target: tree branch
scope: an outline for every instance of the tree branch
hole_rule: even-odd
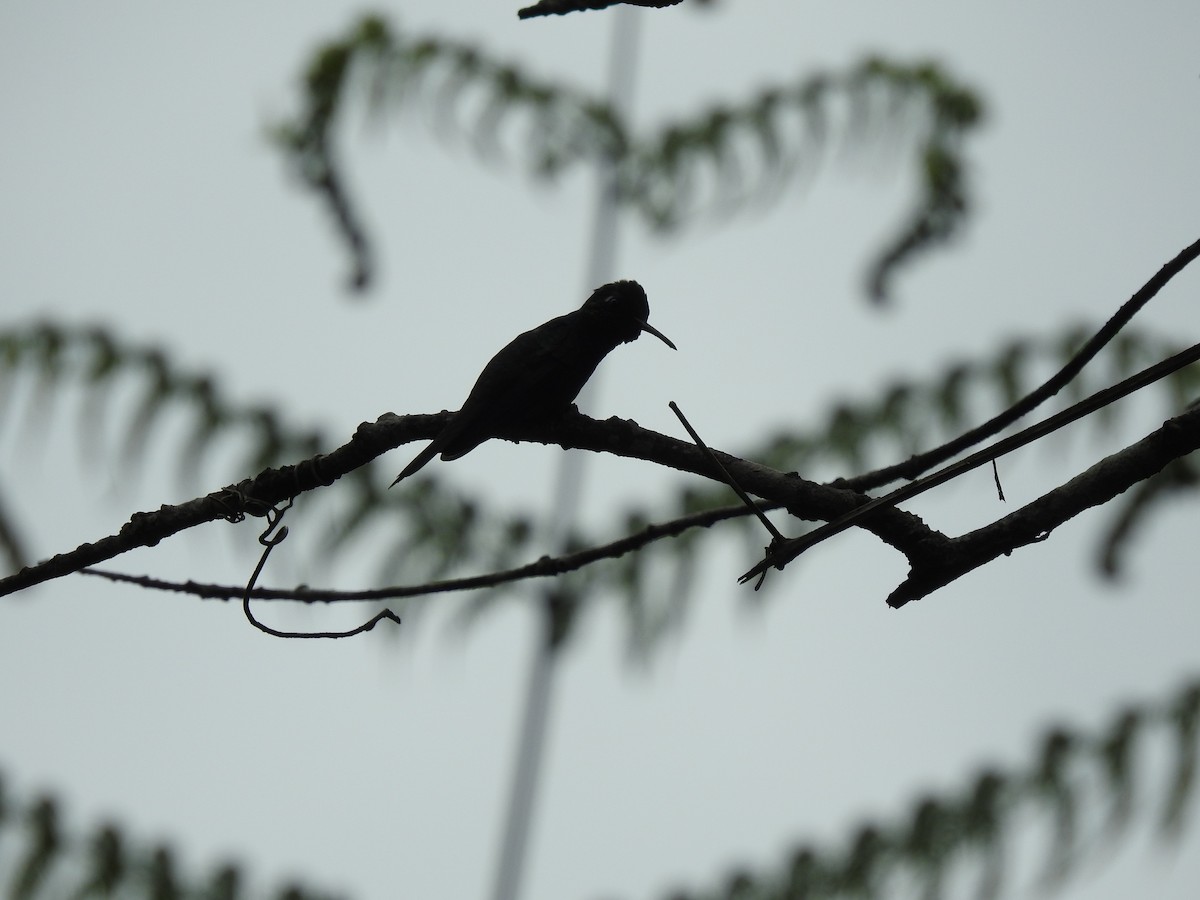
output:
[[[363,423],[349,442],[328,455],[318,455],[292,466],[265,470],[257,476],[178,505],[163,505],[156,512],[135,512],[118,533],[26,567],[0,580],[0,597],[69,574],[112,558],[135,548],[155,546],[162,540],[187,529],[216,520],[241,521],[246,515],[261,516],[278,503],[334,481],[386,451],[405,442],[434,437],[449,418],[449,412],[431,415],[396,416],[389,413],[373,424]]]
[[[635,422],[613,418],[600,423],[580,415],[571,415],[543,430],[550,443],[641,459],[700,476],[727,486],[725,474],[716,468],[704,452],[693,444],[643,429]],[[749,493],[784,507],[792,515],[800,519],[827,521],[871,501],[869,496],[840,486],[820,484],[718,451],[713,451],[729,473]],[[947,537],[928,527],[917,515],[894,508],[880,510],[863,523],[863,527],[910,558],[936,551]]]
[[[894,609],[922,598],[966,573],[1018,548],[1045,540],[1054,529],[1087,509],[1107,503],[1122,492],[1156,474],[1173,461],[1200,448],[1200,407],[1196,407],[1168,420],[1159,428],[1138,442],[1102,460],[1061,486],[991,524],[953,539],[937,554],[924,557],[912,564],[908,577],[886,600]]]
[[[599,10],[623,3],[636,6],[662,8],[679,4],[684,0],[540,0],[536,4],[520,9],[517,16],[521,19],[553,15],[564,15],[574,12],[588,10]]]
[[[149,546],[191,527],[221,519],[239,521],[246,515],[264,515],[270,508],[300,494],[326,485],[391,449],[414,440],[433,438],[451,415],[443,414],[398,416],[388,412],[373,423],[362,423],[348,443],[326,455],[318,455],[297,464],[264,471],[255,477],[179,505],[161,507],[157,511],[135,513],[118,533],[28,567],[0,580],[0,597],[93,566],[135,548]],[[558,444],[565,449],[584,449],[644,460],[725,483],[706,455],[695,445],[639,427],[636,422],[614,418],[599,422],[572,410],[557,421],[500,433],[502,439]],[[718,456],[746,491],[787,507],[798,518],[828,520],[869,501],[869,497],[847,489],[824,486],[719,452]],[[910,513],[895,509],[879,511],[864,527],[911,558],[932,540],[946,540]]]
[[[901,487],[884,496],[877,498],[802,536],[771,546],[763,560],[740,577],[739,581],[745,583],[772,567],[780,569],[810,548],[875,514],[879,509],[888,508],[953,479],[977,467],[1035,441],[1199,360],[1199,343],[1081,401],[1047,419],[978,451],[940,470]]]
[[[663,538],[674,537],[694,527],[709,527],[719,522],[748,515],[745,506],[735,505],[705,511],[648,526],[636,533],[606,544],[558,557],[544,556],[532,563],[506,570],[474,576],[430,582],[425,584],[353,591],[299,587],[291,589],[256,588],[250,592],[251,599],[322,603],[387,600],[496,587],[504,584],[532,578],[555,576],[580,569],[595,562],[618,558]],[[193,582],[175,582],[144,576],[88,568],[80,570],[80,574],[96,576],[112,581],[133,584],[144,588],[188,594],[205,599],[234,600],[245,596],[245,587]]]

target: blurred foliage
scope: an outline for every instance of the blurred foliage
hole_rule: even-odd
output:
[[[898,896],[935,900],[945,897],[994,898],[1000,894],[1006,869],[1011,871],[1015,830],[1032,825],[1048,832],[1039,881],[1042,889],[1057,887],[1085,863],[1102,860],[1127,829],[1136,809],[1157,821],[1157,832],[1168,841],[1180,837],[1189,801],[1193,800],[1200,718],[1200,681],[1195,681],[1162,701],[1130,706],[1114,717],[1107,728],[1095,735],[1057,725],[1045,731],[1033,760],[1022,770],[982,769],[971,782],[955,791],[918,797],[905,814],[889,822],[864,822],[838,844],[827,848],[804,843],[790,851],[784,863],[763,871],[739,867],[714,888],[671,893],[671,900],[820,900],[824,898],[878,898]],[[1136,779],[1138,749],[1152,739],[1172,745],[1168,783],[1155,793]]]
[[[82,390],[78,427],[91,460],[108,449],[128,476],[141,469],[160,421],[184,419],[185,440],[162,451],[179,459],[179,473],[193,483],[225,439],[240,437],[247,449],[229,479],[240,480],[267,466],[297,462],[333,447],[320,431],[294,429],[270,405],[238,406],[222,394],[212,375],[178,371],[165,348],[128,345],[102,326],[78,328],[44,322],[0,332],[0,416],[7,414],[20,375],[31,381],[30,415],[45,417],[70,384]],[[808,478],[849,477],[952,437],[996,408],[1007,405],[1071,357],[1093,330],[1080,324],[1056,335],[1008,341],[989,360],[951,361],[926,381],[897,381],[883,387],[874,400],[836,402],[812,430],[781,432],[744,455],[781,471],[798,471]],[[501,512],[450,489],[433,476],[414,478],[405,490],[387,491],[395,465],[377,460],[310,498],[304,515],[323,529],[314,549],[321,560],[335,559],[363,545],[377,554],[377,584],[417,584],[429,580],[504,569],[521,562],[535,544],[537,516],[531,511]],[[615,598],[624,606],[632,651],[639,657],[656,647],[659,638],[683,621],[704,533],[694,527],[654,548],[599,563],[570,575],[574,591],[590,599],[573,610],[570,624],[601,597]],[[1120,557],[1139,526],[1163,502],[1196,485],[1193,459],[1186,458],[1114,503],[1113,524],[1101,550],[1103,570],[1118,575]],[[576,550],[639,532],[649,524],[735,504],[729,488],[695,480],[680,486],[666,506],[628,508],[608,535],[577,532],[569,543]],[[1128,329],[1062,393],[1064,403],[1073,402],[1179,350],[1171,343]],[[1163,382],[1168,409],[1180,409],[1200,392],[1200,368],[1192,366]],[[459,620],[468,623],[514,590],[512,584],[474,595],[460,607]],[[19,521],[0,506],[0,541],[13,559],[22,549]],[[757,522],[742,515],[731,519],[745,537],[747,557],[756,557],[765,538]],[[119,424],[109,410],[122,385],[134,394],[133,412]],[[1117,404],[1093,420],[1092,428],[1110,434],[1121,425],[1121,407]],[[404,621],[412,627],[430,599],[406,600]]]
[[[320,48],[307,66],[301,110],[295,119],[276,125],[275,135],[302,180],[326,202],[353,257],[353,285],[366,287],[373,269],[369,240],[347,191],[335,139],[336,126],[346,107],[363,100],[376,118],[387,108],[422,104],[432,112],[434,127],[443,137],[464,136],[485,159],[505,156],[505,136],[520,131],[521,157],[534,176],[549,180],[577,164],[600,164],[613,173],[617,198],[660,232],[679,229],[703,205],[727,215],[735,205],[778,198],[787,180],[820,166],[836,136],[844,150],[861,157],[869,147],[879,155],[914,151],[920,197],[907,221],[868,268],[868,291],[876,301],[887,298],[897,268],[961,231],[969,205],[962,142],[982,122],[982,101],[933,62],[904,64],[871,56],[841,72],[822,72],[763,89],[735,104],[721,104],[644,135],[636,135],[618,111],[605,100],[526,73],[520,67],[492,59],[477,46],[438,38],[411,38],[378,17],[367,16],[345,34]]]
[[[740,867],[714,889],[674,892],[671,900],[738,898],[742,900],[818,900],[822,898],[912,896],[933,900],[948,896],[996,897],[1000,893],[1015,828],[1040,823],[1048,831],[1040,877],[1041,887],[1057,887],[1087,863],[1103,857],[1126,832],[1137,814],[1154,819],[1162,839],[1176,841],[1187,824],[1188,804],[1194,799],[1200,719],[1200,681],[1194,681],[1162,700],[1127,706],[1103,729],[1093,734],[1058,724],[1046,730],[1032,761],[1023,769],[985,768],[958,791],[918,796],[906,813],[890,821],[864,822],[831,847],[803,844],[793,849],[783,864],[760,872]],[[292,884],[270,895],[245,888],[243,872],[227,864],[202,877],[184,873],[171,847],[141,845],[112,822],[97,825],[87,838],[63,829],[58,803],[45,796],[26,802],[11,796],[0,778],[0,896],[8,900],[119,897],[128,900],[234,900],[248,896],[296,900],[331,896]],[[1170,745],[1167,783],[1156,791],[1137,778],[1138,758],[1149,741]]]
[[[900,379],[882,387],[876,400],[835,402],[822,424],[809,433],[785,432],[774,437],[748,457],[782,471],[798,471],[813,480],[824,470],[848,479],[871,468],[894,463],[900,454],[912,454],[957,435],[996,410],[1007,408],[1072,359],[1096,328],[1079,322],[1058,333],[1015,338],[998,344],[987,359],[948,361],[935,376],[921,383]],[[1059,394],[1060,404],[1046,403],[1045,410],[1064,408],[1184,349],[1180,344],[1128,327]],[[1180,412],[1200,394],[1200,365],[1187,366],[1161,382],[1166,411]],[[1104,434],[1120,428],[1128,404],[1116,403],[1091,418],[1091,427]]]
[[[735,454],[784,472],[797,472],[814,482],[829,478],[849,481],[877,466],[886,466],[958,435],[997,410],[1009,406],[1072,358],[1095,330],[1080,323],[1056,334],[1014,339],[999,345],[990,358],[947,361],[935,375],[924,380],[899,380],[883,386],[873,399],[836,401],[812,430],[780,432],[757,447]],[[1197,487],[1196,458],[1189,455],[1109,504],[1111,519],[1099,552],[1100,570],[1109,577],[1120,575],[1122,557],[1138,530],[1165,503]],[[1039,420],[1180,351],[1181,346],[1128,327],[1037,416]],[[1175,415],[1200,396],[1200,365],[1191,365],[1162,380],[1158,389],[1165,415]],[[1058,442],[1070,441],[1089,427],[1095,439],[1119,434],[1129,402],[1109,405],[1086,424],[1080,423],[1050,438]],[[727,488],[712,485],[681,491],[670,515],[684,515],[733,503],[733,493]],[[748,540],[747,559],[757,558],[768,538],[755,520],[746,515],[737,519]],[[678,618],[677,600],[660,589],[649,594],[660,598],[661,615],[642,615],[648,621],[672,621]],[[631,567],[626,580],[646,571],[646,561],[613,563]],[[678,545],[679,559],[692,560],[695,547]],[[776,522],[786,534],[796,534],[796,522]],[[650,634],[635,634],[635,641],[642,644]],[[746,596],[750,602],[765,596],[760,592]],[[646,596],[644,577],[637,596]]]
[[[239,405],[223,394],[214,375],[180,370],[165,347],[129,344],[105,326],[79,327],[44,321],[0,331],[0,425],[17,405],[26,407],[30,427],[39,428],[69,388],[79,392],[78,428],[86,462],[95,465],[103,456],[116,462],[118,478],[131,479],[143,470],[155,436],[161,435],[162,458],[175,460],[178,474],[189,487],[195,486],[205,465],[217,459],[222,448],[242,448],[227,478],[235,482],[269,467],[298,462],[334,447],[320,430],[292,428],[279,410],[267,405]],[[377,462],[348,474],[329,489],[313,496],[312,502],[327,504],[319,510],[309,507],[305,515],[324,524],[315,550],[326,562],[372,531],[397,536],[379,564],[381,578],[391,579],[403,565],[405,577],[421,580],[442,577],[458,560],[471,559],[482,565],[506,566],[528,543],[532,528],[524,517],[483,514],[475,500],[423,481],[407,491],[387,491],[395,463]],[[0,506],[0,541],[15,564],[25,556],[20,519]],[[29,382],[29,401],[20,405],[17,390],[21,378]],[[177,442],[183,421],[183,440]]]
[[[241,870],[228,864],[215,869],[205,878],[181,874],[175,855],[168,846],[145,847],[130,839],[121,828],[111,822],[98,825],[88,837],[65,833],[60,823],[60,808],[53,798],[43,796],[27,803],[9,796],[0,777],[0,897],[4,900],[86,900],[90,898],[120,898],[124,900],[236,900],[250,898],[286,900],[322,900],[335,896],[292,884],[272,893],[246,890]]]
[[[16,571],[28,564],[30,558],[25,545],[25,541],[18,529],[19,527],[14,517],[9,513],[4,504],[0,502],[0,552],[6,557],[7,571]],[[4,488],[0,485],[0,500],[4,495]]]
[[[1124,557],[1131,539],[1139,527],[1146,524],[1151,514],[1158,509],[1160,503],[1193,491],[1200,485],[1199,461],[1194,454],[1175,461],[1161,472],[1143,481],[1131,489],[1123,499],[1097,552],[1097,566],[1107,577],[1114,578],[1122,574]]]
[[[318,51],[307,67],[301,113],[274,133],[302,180],[326,202],[353,256],[354,284],[365,287],[372,272],[370,243],[344,185],[334,133],[348,105],[365,102],[371,115],[419,103],[432,112],[434,128],[446,138],[466,138],[483,159],[518,156],[534,176],[548,180],[576,166],[600,164],[614,173],[618,199],[660,232],[681,229],[701,209],[727,214],[735,206],[779,198],[786,183],[823,165],[833,144],[847,151],[908,149],[916,158],[919,197],[908,219],[867,270],[869,294],[883,300],[899,267],[960,232],[970,207],[963,142],[983,118],[980,100],[933,62],[906,64],[872,57],[839,71],[804,76],[638,136],[607,102],[492,59],[476,46],[435,38],[410,38],[378,17],[368,17]],[[915,884],[927,900],[944,896],[952,879],[973,875],[976,896],[994,897],[1002,887],[1003,861],[1017,816],[1041,817],[1051,836],[1043,872],[1046,885],[1060,882],[1125,831],[1145,791],[1135,776],[1138,747],[1158,732],[1175,744],[1170,782],[1156,807],[1162,835],[1174,839],[1182,830],[1195,783],[1200,687],[1197,681],[1163,702],[1128,707],[1098,736],[1059,726],[1046,732],[1035,760],[1023,772],[988,768],[957,793],[923,796],[895,823],[865,823],[834,849],[800,846],[773,872],[739,869],[713,890],[675,897],[770,898],[870,897]],[[28,426],[34,430],[54,415],[56,400],[70,387],[83,393],[78,425],[89,460],[112,454],[127,479],[141,469],[169,415],[187,419],[184,441],[165,452],[191,480],[231,437],[246,449],[234,478],[331,449],[321,432],[292,428],[274,407],[237,405],[221,393],[213,377],[180,371],[164,348],[130,345],[109,329],[45,322],[0,331],[0,417],[9,411],[18,381],[26,379]],[[1079,327],[1061,335],[1011,341],[988,360],[951,363],[927,382],[894,381],[869,402],[838,402],[816,429],[778,434],[747,456],[784,471],[856,473],[956,433],[985,410],[1010,404],[1034,383],[1037,370],[1061,365],[1090,333]],[[533,517],[498,514],[426,477],[403,491],[386,491],[393,471],[376,463],[351,474],[329,492],[340,505],[320,549],[329,558],[385,534],[381,579],[420,581],[472,569],[504,569],[533,545]],[[184,875],[169,847],[141,848],[113,824],[100,825],[87,840],[63,832],[54,800],[14,801],[0,784],[0,889],[5,897],[233,898],[246,896],[239,870],[229,865],[198,881]],[[574,574],[564,597],[617,597],[624,605],[634,650],[647,651],[685,616],[702,534],[695,528],[665,544],[662,553],[636,552]],[[1100,556],[1106,572],[1115,573],[1131,535],[1161,501],[1197,484],[1196,461],[1186,458],[1124,497]],[[1126,329],[1106,355],[1110,367],[1090,366],[1067,390],[1072,401],[1175,351],[1163,342]],[[728,505],[732,498],[722,486],[688,486],[653,517],[680,516]],[[26,557],[17,517],[0,502],[0,547],[14,567]],[[1194,401],[1200,381],[1194,366],[1166,383],[1173,409]],[[652,521],[651,509],[627,509],[620,531],[634,534]],[[112,415],[120,390],[136,391],[132,411],[120,421]],[[468,619],[489,606],[502,592],[492,591],[462,605]],[[1095,417],[1094,428],[1118,428],[1119,406]],[[318,896],[291,885],[275,895],[293,900]],[[564,615],[564,635],[586,603],[574,602]],[[743,517],[741,532],[753,541],[759,525]],[[592,535],[576,534],[574,548],[601,543]]]

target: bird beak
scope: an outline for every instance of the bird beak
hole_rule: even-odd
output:
[[[647,322],[638,320],[639,327],[644,331],[653,335],[662,341],[673,350],[677,350],[676,345],[663,334]]]

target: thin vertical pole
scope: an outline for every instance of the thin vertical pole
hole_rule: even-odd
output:
[[[533,652],[512,777],[492,895],[493,900],[516,900],[520,893],[546,741],[557,655],[565,635],[568,597],[549,590],[540,599],[540,631]],[[592,227],[585,294],[614,277],[618,219],[615,173],[606,165],[598,173],[598,188]],[[609,12],[613,20],[608,73],[608,99],[627,122],[632,105],[639,24],[638,11],[622,5]],[[566,452],[561,456],[549,526],[549,546],[562,549],[578,512],[586,454]],[[594,392],[595,376],[585,388],[584,397]]]

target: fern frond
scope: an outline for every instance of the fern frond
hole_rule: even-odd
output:
[[[671,897],[714,900],[734,896],[766,900],[821,900],[849,897],[911,896],[899,887],[917,885],[924,900],[948,896],[942,887],[951,873],[961,894],[960,877],[974,877],[979,897],[996,897],[1001,887],[1002,855],[1017,826],[1041,819],[1049,824],[1053,834],[1045,871],[1055,883],[1067,879],[1084,859],[1094,857],[1117,837],[1110,820],[1098,829],[1089,829],[1086,824],[1102,819],[1105,807],[1124,821],[1135,813],[1130,800],[1136,781],[1131,751],[1133,745],[1156,738],[1174,742],[1178,749],[1178,764],[1161,804],[1166,836],[1176,836],[1184,823],[1182,812],[1194,794],[1194,773],[1200,717],[1200,683],[1193,682],[1164,699],[1134,705],[1117,714],[1107,728],[1091,733],[1058,725],[1047,730],[1031,764],[1006,771],[991,767],[961,788],[919,798],[908,812],[885,821],[863,823],[844,839],[825,849],[807,843],[790,852],[780,865],[760,872],[743,866],[717,886],[705,890],[673,893]]]
[[[842,71],[824,72],[769,87],[739,101],[720,103],[640,136],[608,102],[495,59],[479,47],[446,39],[413,37],[371,15],[319,50],[308,64],[299,114],[273,128],[276,141],[303,182],[326,203],[353,259],[352,285],[361,289],[370,281],[373,265],[370,244],[347,190],[334,135],[340,114],[361,97],[375,117],[388,105],[430,107],[443,136],[462,135],[485,159],[504,155],[503,135],[519,130],[523,141],[518,154],[532,174],[547,180],[579,164],[600,164],[614,173],[618,199],[660,232],[679,228],[693,211],[706,208],[724,212],[748,200],[779,197],[782,184],[819,166],[832,124],[840,122],[842,145],[870,144],[882,152],[894,152],[897,133],[906,132],[917,163],[919,197],[905,225],[869,267],[868,291],[876,301],[889,297],[894,273],[911,259],[959,233],[970,207],[963,143],[984,116],[980,98],[933,62],[901,63],[872,56]],[[701,197],[704,184],[713,185],[707,200]]]
[[[249,894],[241,887],[242,875],[238,868],[227,864],[216,869],[209,877],[197,877],[183,871],[172,848],[161,844],[153,848],[132,838],[119,826],[111,822],[100,825],[88,836],[78,829],[63,828],[58,803],[48,795],[29,801],[6,796],[0,777],[0,845],[6,849],[0,856],[0,895],[7,900],[36,900],[51,897],[84,900],[119,897],[129,900],[229,900],[269,896],[259,890]],[[313,900],[332,900],[332,895],[303,886],[286,886],[274,896]]]
[[[91,463],[111,453],[128,477],[140,470],[151,447],[166,445],[177,458],[180,472],[192,485],[223,439],[247,446],[246,458],[235,469],[236,477],[317,455],[328,443],[319,429],[293,427],[274,406],[238,404],[218,387],[215,375],[182,369],[164,347],[126,342],[117,332],[101,326],[80,327],[49,321],[0,330],[0,382],[11,386],[23,377],[33,380],[38,404],[49,408],[51,401],[73,388],[83,391],[79,426]],[[385,491],[392,475],[377,461],[340,480],[338,498],[349,497],[349,514],[313,515],[334,523],[315,544],[328,560],[351,539],[365,538],[367,528],[401,534],[405,553],[388,555],[390,564],[405,566],[408,577],[436,577],[468,559],[513,556],[529,542],[530,529],[514,528],[510,517],[499,516],[427,478],[425,491]],[[17,522],[0,507],[0,544],[17,570],[26,556]],[[122,418],[115,442],[106,430],[122,411],[110,401],[120,384],[136,393],[133,412]],[[183,442],[177,444],[156,426],[169,417],[177,419],[181,413],[188,418]]]

